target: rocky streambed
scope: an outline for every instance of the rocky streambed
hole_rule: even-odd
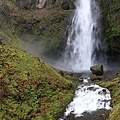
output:
[[[105,82],[110,81],[116,77],[118,71],[116,70],[111,70],[113,71],[107,70],[106,70],[102,72],[104,72],[105,73],[95,77],[96,79],[91,80],[90,78],[86,79],[86,77],[96,75],[89,72],[91,71],[83,73],[70,73],[62,72],[60,73],[64,76],[66,76],[74,80],[76,80],[75,79],[79,81],[78,86],[75,92],[75,95],[73,99],[59,116],[57,119],[60,120],[107,120],[109,117],[110,112],[112,108],[111,105],[111,98],[110,91],[106,88],[98,86],[100,85],[95,84],[96,82],[97,81],[101,81]],[[81,80],[80,78],[82,77],[83,79]],[[97,78],[100,78],[100,79],[97,80]]]
[[[83,79],[83,82],[80,83],[77,88],[75,92],[75,95],[71,103],[67,106],[63,115],[64,116],[58,119],[59,120],[102,120],[106,120],[106,117],[107,119],[109,115],[109,111],[111,110],[110,104],[111,98],[109,90],[105,88],[103,88],[98,85],[94,83],[92,83],[90,79]]]

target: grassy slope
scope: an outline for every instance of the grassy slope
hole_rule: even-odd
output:
[[[0,44],[0,119],[9,120],[19,120],[17,119],[27,120],[31,119],[32,120],[53,120],[57,117],[56,116],[63,108],[71,98],[72,96],[74,85],[72,82],[67,80],[61,76],[49,66],[41,60],[35,57],[30,54],[17,49],[6,46],[1,46]]]
[[[0,120],[21,120],[19,119],[26,120],[54,120],[56,119],[56,115],[60,112],[69,101],[71,98],[73,94],[75,85],[74,83],[64,78],[55,71],[48,65],[46,63],[30,54],[25,52],[21,50],[21,45],[23,45],[23,43],[16,34],[14,30],[14,29],[19,29],[18,26],[15,28],[16,22],[13,18],[17,19],[21,18],[20,22],[23,20],[21,14],[27,14],[29,17],[28,11],[24,13],[24,12],[17,7],[10,1],[9,0],[7,1],[7,5],[5,8],[3,5],[3,12],[1,6],[0,9],[0,19],[1,17],[0,26],[0,40],[2,43],[2,45],[0,45]]]
[[[108,81],[102,81],[97,83],[100,84],[100,85],[109,89],[111,93],[112,100],[112,104],[113,108],[110,114],[109,119],[110,120],[120,120],[120,74],[118,74],[118,76],[112,80]]]

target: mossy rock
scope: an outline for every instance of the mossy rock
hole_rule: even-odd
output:
[[[104,71],[103,70],[103,66],[101,65],[94,65],[96,66],[91,66],[90,69],[92,72],[92,74],[96,74],[94,75],[99,76],[103,75]]]
[[[103,17],[104,37],[104,41],[106,45],[108,54],[113,57],[116,56],[114,57],[119,57],[120,59],[120,39],[119,41],[120,35],[120,12],[119,14],[120,8],[120,1],[118,0],[109,0],[111,1],[107,0],[98,0],[100,4],[102,17]]]

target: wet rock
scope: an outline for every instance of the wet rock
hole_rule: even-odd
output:
[[[50,7],[54,5],[56,1],[57,0],[46,0],[45,8],[46,7]]]
[[[70,9],[70,5],[68,1],[69,0],[63,0],[61,6],[62,9],[65,10],[69,10]]]
[[[106,93],[106,89],[101,90],[104,92],[102,93]]]
[[[90,78],[91,78],[92,81],[97,80],[102,80],[103,78],[103,76],[98,76],[94,74],[92,74]]]
[[[91,66],[90,69],[92,71],[92,75],[93,74],[97,76],[99,76],[103,75],[104,71],[103,70],[103,65],[94,65],[96,66]]]
[[[62,0],[61,7],[64,11],[65,10],[74,9],[75,8],[74,1],[75,0]]]
[[[0,45],[2,45],[2,40],[3,40],[0,36]]]
[[[95,111],[90,113],[86,112],[83,113],[83,116],[79,117],[75,117],[75,115],[71,113],[63,120],[107,120],[109,116],[110,110],[102,109]]]

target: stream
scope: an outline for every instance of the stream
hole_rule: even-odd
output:
[[[93,84],[89,78],[87,79],[83,79],[83,82],[79,84],[75,92],[75,95],[73,99],[68,105],[65,110],[63,117],[62,117],[57,120],[106,120],[106,118],[108,118],[110,110],[111,110],[110,103],[111,99],[110,92],[108,89],[101,87],[98,85],[94,83]]]
[[[96,0],[76,0],[75,3],[75,9],[74,14],[69,27],[68,30],[68,36],[65,51],[63,57],[64,68],[67,68],[66,71],[71,71],[75,72],[89,70],[91,66],[95,65],[96,64],[105,64],[104,53],[104,48],[101,42],[101,19],[99,5]],[[94,83],[89,78],[85,77],[87,78],[83,78],[83,82],[79,84],[75,92],[75,95],[73,99],[67,106],[63,114],[58,120],[105,120],[107,119],[109,115],[109,111],[111,110],[110,103],[111,99],[110,92],[108,89],[100,87],[100,86]]]

